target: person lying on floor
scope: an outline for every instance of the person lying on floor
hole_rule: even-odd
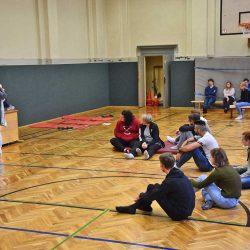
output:
[[[121,114],[121,116],[116,125],[114,132],[115,137],[110,140],[110,142],[115,148],[117,150],[121,152],[132,153],[136,154],[136,150],[139,134],[140,123],[138,119],[134,116],[132,112],[128,110],[123,110]]]
[[[247,132],[243,132],[242,137],[242,143],[245,148],[246,146],[247,152],[247,163],[243,166],[238,166],[235,168],[238,173],[239,173],[241,178],[242,186],[243,189],[247,189],[250,188],[250,131],[245,131]]]
[[[202,194],[204,201],[202,205],[202,209],[205,210],[209,209],[215,206],[226,209],[235,207],[238,203],[241,195],[241,180],[239,175],[233,167],[229,165],[229,161],[225,152],[222,148],[216,148],[211,150],[211,156],[210,161],[214,168],[213,172],[209,176],[203,175],[197,178],[197,181],[191,180],[193,186],[198,189],[202,189]]]
[[[190,181],[184,174],[182,171],[175,167],[175,161],[174,156],[170,153],[165,153],[159,156],[161,170],[167,175],[161,184],[148,184],[146,192],[142,193],[135,199],[135,203],[131,205],[127,206],[117,206],[116,209],[119,213],[135,214],[137,209],[142,210],[148,212],[152,212],[152,208],[151,205],[153,201],[156,201],[169,217],[174,220],[184,220],[188,218],[192,213],[195,206],[195,195],[194,190]]]
[[[136,154],[139,155],[144,154],[144,159],[147,160],[152,157],[155,153],[156,151],[165,146],[164,142],[160,139],[159,134],[159,129],[156,123],[153,122],[153,119],[151,114],[143,114],[142,117],[142,123],[139,130],[139,142],[137,142]],[[133,159],[135,155],[134,151],[129,153],[125,153],[124,155],[126,159]]]
[[[188,139],[183,143],[176,156],[176,163],[177,167],[180,167],[190,159],[193,157],[195,163],[199,169],[201,171],[206,172],[210,171],[214,168],[213,167],[210,162],[210,151],[215,148],[218,148],[218,144],[216,140],[207,130],[206,125],[204,121],[199,120],[195,122],[195,127],[194,129],[196,134],[198,134],[200,138],[194,137]]]

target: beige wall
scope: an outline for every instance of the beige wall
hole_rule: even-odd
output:
[[[117,58],[125,58],[123,60],[136,59],[136,47],[144,45],[165,45],[178,44],[178,56],[189,56],[193,57],[200,56],[250,56],[250,50],[247,46],[247,39],[239,35],[231,36],[220,36],[220,0],[0,0],[0,33],[1,37],[0,44],[0,64],[8,63],[35,61],[44,63],[53,62],[66,63],[83,62],[99,58],[104,60]]]

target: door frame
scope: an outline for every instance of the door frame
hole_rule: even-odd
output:
[[[170,61],[170,59],[174,60],[178,52],[178,46],[176,45],[154,45],[150,46],[137,46],[138,69],[138,107],[142,107],[146,106],[146,68],[145,57],[148,56],[162,56],[163,58],[164,80],[165,78],[165,90],[163,103],[163,107],[169,107],[170,105],[170,100],[169,95],[170,91],[169,76],[169,72],[168,68],[169,64],[168,58]]]

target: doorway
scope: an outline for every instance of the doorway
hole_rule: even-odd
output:
[[[146,97],[151,96],[152,100],[152,101],[157,97],[159,105],[159,106],[163,106],[164,100],[164,94],[165,90],[164,83],[164,79],[163,60],[163,56],[146,56],[145,59],[146,66],[145,70],[146,76]]]

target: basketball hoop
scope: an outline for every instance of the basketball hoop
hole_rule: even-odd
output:
[[[250,38],[250,22],[243,22],[245,23],[241,23],[240,22],[239,27],[240,25],[243,33],[243,37]]]

